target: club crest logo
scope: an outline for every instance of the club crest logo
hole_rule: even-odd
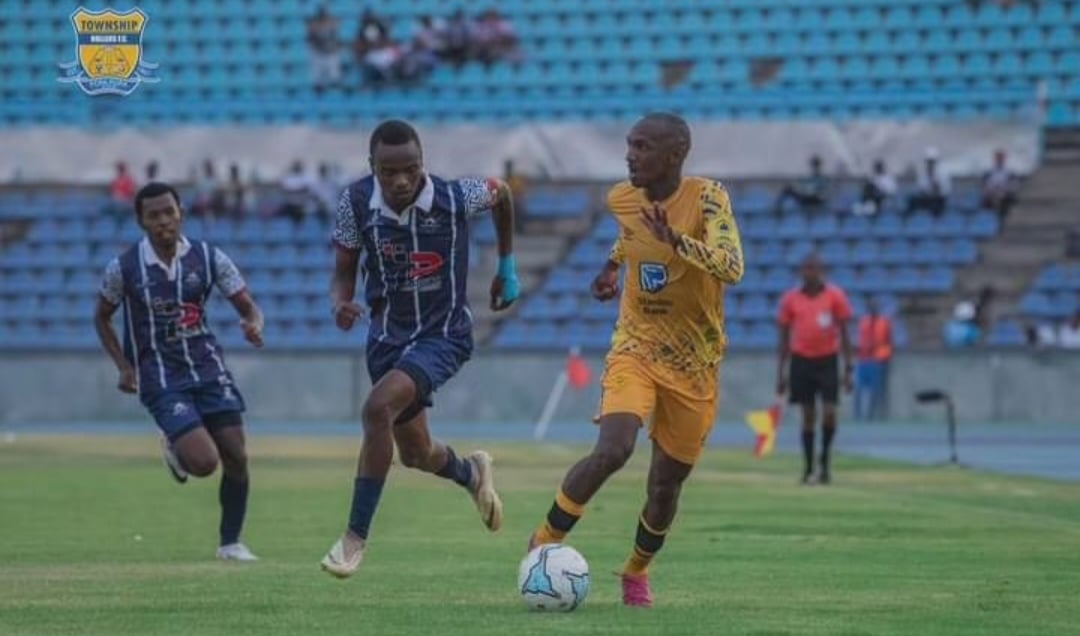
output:
[[[61,75],[57,81],[64,83],[76,83],[87,95],[129,95],[143,82],[155,83],[161,80],[155,74],[158,65],[142,60],[142,37],[149,17],[139,8],[119,11],[109,8],[99,11],[91,11],[79,6],[70,16],[76,37],[76,61],[60,64]]]
[[[639,281],[640,287],[643,291],[651,293],[656,293],[662,290],[666,285],[668,281],[668,272],[666,267],[662,264],[645,262],[640,264],[639,271]]]

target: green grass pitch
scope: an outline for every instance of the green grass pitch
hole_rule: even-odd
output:
[[[497,536],[486,533],[465,494],[446,482],[395,467],[376,518],[367,559],[354,579],[339,582],[320,572],[317,563],[345,524],[357,440],[269,438],[252,442],[252,497],[245,539],[263,561],[252,565],[215,563],[217,478],[181,486],[171,483],[157,457],[155,440],[149,437],[24,438],[0,446],[0,635],[49,635],[410,635],[736,634],[755,635],[1080,635],[1080,485],[940,468],[923,468],[843,457],[835,460],[835,486],[797,487],[798,459],[782,456],[756,462],[743,450],[710,450],[685,489],[680,516],[653,570],[654,610],[622,608],[615,571],[628,551],[643,494],[646,448],[596,498],[569,541],[590,561],[593,581],[590,597],[581,609],[569,615],[529,614],[516,596],[516,571],[529,532],[547,510],[559,478],[583,448],[543,445],[493,445],[499,484],[506,503],[506,526]]]

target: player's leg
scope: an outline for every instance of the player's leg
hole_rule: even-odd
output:
[[[823,441],[819,477],[820,483],[827,484],[831,482],[831,447],[836,432],[838,417],[839,385],[838,366],[838,357],[834,355],[821,361],[817,373],[819,388],[822,404],[822,434]]]
[[[648,567],[662,546],[676,514],[682,486],[700,456],[713,425],[716,406],[716,374],[711,374],[708,382],[680,382],[678,391],[665,387],[658,392],[656,408],[650,435],[654,444],[647,484],[647,499],[637,525],[634,544],[622,570],[623,598],[625,604],[633,606],[651,606],[652,597],[648,582]]]
[[[538,545],[562,542],[584,513],[585,506],[610,476],[622,468],[633,452],[638,432],[643,423],[642,417],[634,413],[616,413],[605,414],[599,418],[599,435],[591,452],[573,465],[566,475],[545,519],[530,538],[530,549]]]
[[[491,457],[485,451],[476,451],[464,457],[459,457],[452,447],[437,440],[432,440],[427,423],[426,412],[422,409],[417,414],[396,424],[393,431],[402,464],[452,481],[463,487],[470,493],[486,527],[493,531],[498,530],[502,522],[502,503],[495,489]]]
[[[638,431],[654,408],[656,385],[642,364],[627,356],[610,356],[601,382],[602,388],[600,415],[597,421],[600,431],[592,451],[569,470],[545,519],[530,538],[530,549],[536,545],[561,542],[583,514],[585,506],[609,477],[620,469],[632,455]]]
[[[181,482],[186,481],[188,474],[198,477],[204,477],[213,473],[219,461],[217,450],[212,439],[202,425],[194,394],[189,391],[160,391],[140,397],[143,403],[153,417],[165,440],[163,449],[166,463],[174,477]]]
[[[792,356],[789,372],[789,402],[800,406],[802,417],[801,438],[804,460],[804,469],[802,477],[802,483],[810,483],[813,476],[816,409],[816,384],[810,369],[812,362],[808,359],[797,356]]]
[[[225,560],[250,561],[258,560],[240,540],[246,514],[250,484],[245,436],[241,412],[229,411],[204,415],[204,423],[214,440],[221,459],[222,475],[219,487],[219,503],[221,507],[221,518],[219,526],[219,541],[218,558]]]
[[[320,564],[323,569],[340,578],[349,577],[360,564],[366,544],[370,525],[378,504],[393,457],[393,442],[392,429],[394,421],[416,401],[417,391],[413,379],[400,370],[392,369],[376,381],[362,409],[363,441],[359,455],[347,530],[332,547]]]

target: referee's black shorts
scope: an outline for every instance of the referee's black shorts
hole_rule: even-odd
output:
[[[839,370],[837,353],[821,357],[805,357],[793,354],[790,361],[789,378],[789,400],[790,404],[814,405],[819,397],[823,404],[837,404],[839,395]]]

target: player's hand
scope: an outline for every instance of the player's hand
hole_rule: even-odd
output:
[[[263,325],[263,321],[260,319],[252,321],[246,320],[241,320],[240,324],[246,340],[251,344],[257,348],[262,348],[264,343],[262,335]]]
[[[520,294],[520,285],[516,270],[516,261],[513,254],[507,254],[499,257],[497,272],[490,286],[490,308],[494,311],[502,311],[510,307],[518,298]]]
[[[787,394],[788,386],[788,379],[782,375],[777,378],[776,390],[778,396],[783,396]]]
[[[516,275],[509,278],[505,278],[497,274],[493,279],[490,288],[490,308],[494,311],[502,311],[508,308],[516,301],[520,294],[520,286]]]
[[[334,306],[333,313],[336,326],[343,331],[349,331],[363,314],[363,310],[357,303],[351,302],[341,302]]]
[[[610,300],[616,297],[619,293],[618,276],[619,274],[618,269],[613,269],[610,267],[604,267],[601,271],[594,279],[591,285],[591,292],[594,298],[602,302]]]
[[[126,365],[119,370],[118,388],[121,392],[126,393],[133,394],[137,392],[136,374],[134,368],[130,365]]]
[[[640,218],[642,222],[650,232],[656,239],[669,244],[673,247],[677,247],[681,237],[679,236],[669,224],[666,211],[660,207],[659,203],[654,202],[651,208],[642,207],[640,210]]]

